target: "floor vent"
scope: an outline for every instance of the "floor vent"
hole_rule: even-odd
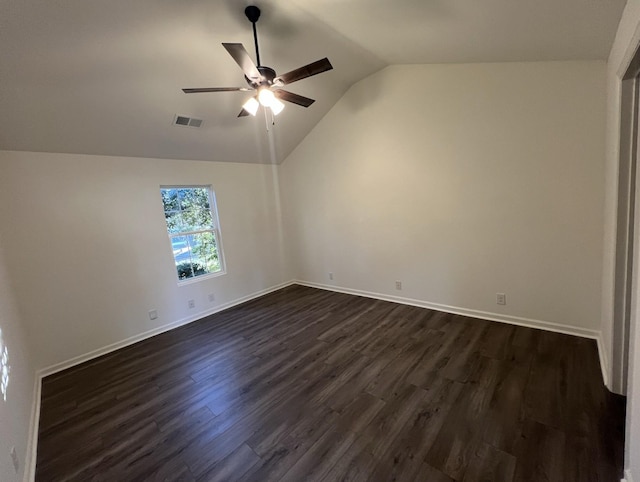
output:
[[[175,115],[173,124],[178,126],[187,127],[199,128],[203,125],[203,120],[179,115]]]

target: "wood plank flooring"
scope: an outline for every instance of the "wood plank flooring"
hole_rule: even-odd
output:
[[[159,481],[163,480],[248,481],[492,481],[620,481],[623,454],[624,399],[608,392],[602,382],[596,345],[592,340],[475,319],[381,301],[298,286],[290,287],[96,359],[43,380],[36,477],[38,481]]]

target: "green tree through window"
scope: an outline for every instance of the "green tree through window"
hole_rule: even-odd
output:
[[[160,188],[166,224],[172,247],[177,273],[179,281],[199,276],[221,272],[223,268],[219,243],[219,230],[214,196],[210,186],[169,186]]]

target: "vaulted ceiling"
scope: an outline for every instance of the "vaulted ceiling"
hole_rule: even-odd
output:
[[[625,3],[621,0],[326,0],[97,0],[0,0],[0,149],[241,162],[280,162],[291,152],[352,84],[390,64],[606,59]],[[254,57],[251,25],[242,12],[252,2],[263,10],[257,26],[262,63],[281,73],[327,56],[335,70],[292,84],[289,90],[318,100],[307,109],[289,103],[272,127],[263,116],[236,118],[247,93],[183,94],[182,87],[244,86],[243,74],[220,43],[241,42]],[[176,114],[204,119],[201,129],[172,126]]]

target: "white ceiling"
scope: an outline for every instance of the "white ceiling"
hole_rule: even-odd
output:
[[[183,94],[182,87],[244,86],[243,74],[220,43],[241,41],[254,57],[251,25],[242,13],[249,0],[0,0],[0,149],[241,162],[270,162],[283,160],[352,84],[389,64],[607,59],[625,0],[255,0],[263,12],[258,27],[262,63],[282,73],[327,56],[335,70],[288,85],[289,90],[318,100],[308,110],[289,103],[271,130],[275,144],[269,145],[264,116],[236,118],[248,93]],[[171,126],[175,114],[197,117],[206,121],[200,130]]]

